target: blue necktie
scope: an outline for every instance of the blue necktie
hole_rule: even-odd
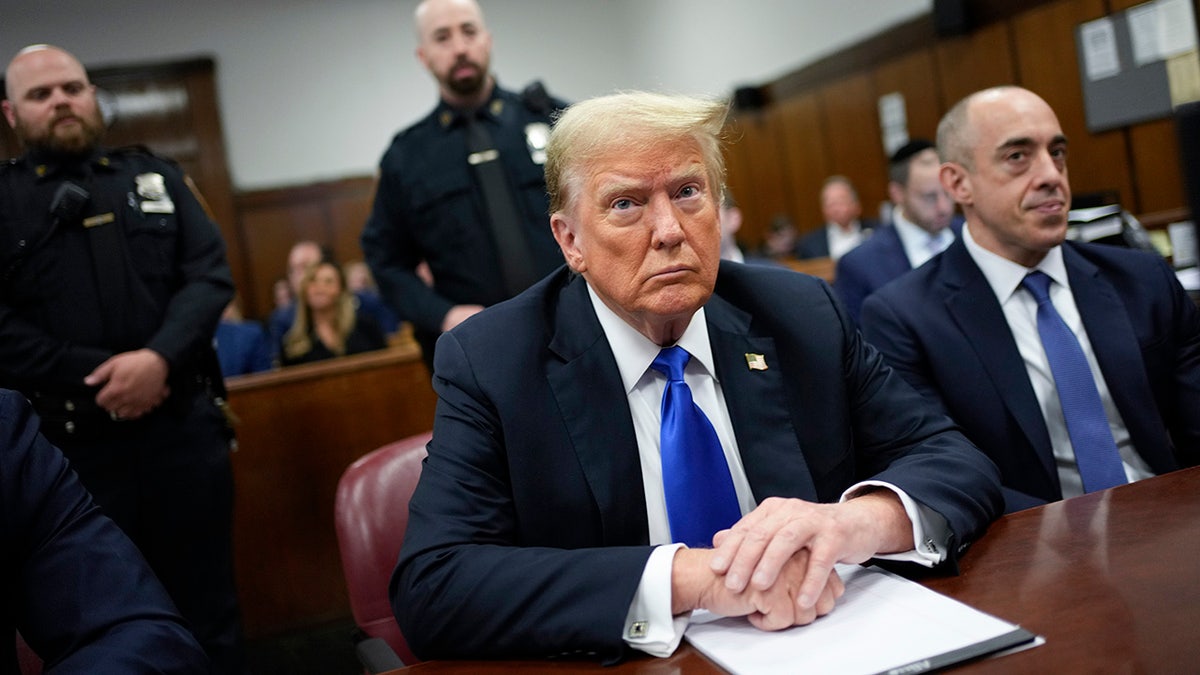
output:
[[[662,399],[660,440],[663,481],[672,539],[692,547],[711,547],[714,534],[733,525],[742,516],[724,453],[712,424],[693,400],[690,389],[684,380],[684,368],[692,356],[681,347],[675,346],[662,350],[652,363],[654,369],[666,375],[668,379]]]
[[[1092,492],[1127,483],[1122,461],[1113,438],[1093,375],[1081,346],[1073,333],[1055,309],[1049,297],[1050,277],[1038,270],[1025,276],[1022,284],[1037,301],[1037,326],[1055,382],[1069,435],[1085,491]]]

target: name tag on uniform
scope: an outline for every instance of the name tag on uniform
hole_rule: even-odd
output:
[[[168,214],[176,212],[173,202],[168,198],[155,201],[145,201],[141,202],[140,206],[143,213],[151,213]]]
[[[499,155],[498,151],[494,149],[491,149],[468,154],[468,163],[472,166],[496,160]]]
[[[112,223],[115,219],[114,213],[110,212],[109,213],[99,214],[85,218],[82,222],[84,228],[89,228],[110,223]]]

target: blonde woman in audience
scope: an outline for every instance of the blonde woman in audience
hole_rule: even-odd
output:
[[[338,266],[329,262],[322,262],[310,268],[302,279],[296,304],[297,311],[291,328],[283,337],[280,352],[282,365],[292,365],[385,348],[386,338],[378,323],[368,314],[357,311],[354,296],[348,291],[343,274]]]

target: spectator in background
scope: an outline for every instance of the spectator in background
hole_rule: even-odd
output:
[[[387,344],[385,335],[373,317],[357,308],[353,295],[347,289],[342,271],[335,263],[324,261],[310,268],[301,279],[293,324],[283,338],[280,351],[282,365],[293,365],[385,348]]]
[[[303,240],[295,243],[289,252],[287,263],[287,279],[293,301],[283,308],[278,305],[269,318],[268,325],[272,346],[278,347],[295,322],[297,302],[300,297],[300,284],[306,272],[312,267],[321,262],[328,262],[336,264],[332,252],[325,246],[311,240]],[[353,293],[357,306],[372,317],[385,335],[395,332],[399,324],[398,318],[377,295]],[[282,353],[279,360],[283,362]]]
[[[738,262],[746,262],[745,257],[736,240],[736,234],[740,228],[743,220],[743,215],[741,210],[734,199],[730,190],[726,187],[722,192],[719,210],[719,222],[721,230],[721,258]]]
[[[284,306],[277,306],[270,316],[268,322],[268,328],[273,345],[277,347],[294,324],[297,304],[301,299],[300,288],[301,282],[308,269],[323,261],[332,261],[332,253],[316,242],[309,240],[303,240],[295,243],[290,250],[287,259],[287,281],[292,301]]]
[[[292,290],[286,278],[279,278],[274,281],[272,288],[273,296],[273,312],[288,308],[291,306],[294,301]]]
[[[761,257],[770,260],[781,262],[794,257],[797,239],[797,231],[795,226],[787,215],[780,213],[773,217],[768,226],[760,253]]]
[[[888,188],[893,204],[891,225],[879,228],[868,240],[841,258],[837,263],[834,287],[854,320],[858,322],[863,299],[890,281],[920,266],[950,245],[961,228],[962,221],[954,216],[955,204],[940,182],[940,163],[935,144],[926,140],[914,140],[898,149],[890,159]]]
[[[269,339],[264,329],[257,322],[244,320],[236,298],[226,306],[216,330],[214,341],[223,378],[268,370],[272,368],[272,351]]]
[[[873,221],[860,220],[861,206],[856,190],[845,176],[832,176],[824,182],[820,195],[820,203],[825,223],[824,227],[805,235],[797,245],[795,255],[801,259],[828,257],[836,261],[843,255],[862,243],[870,234],[875,225]]]

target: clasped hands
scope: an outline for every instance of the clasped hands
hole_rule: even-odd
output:
[[[98,406],[110,413],[114,419],[129,420],[138,419],[155,409],[168,397],[170,390],[166,382],[170,367],[159,353],[147,348],[117,354],[104,361],[83,380],[87,386],[99,387],[95,400]]]
[[[818,504],[796,499],[769,498],[731,527],[716,534],[713,549],[678,549],[672,567],[672,609],[675,614],[702,608],[723,616],[746,616],[753,626],[763,630],[777,630],[809,623],[831,611],[845,587],[834,569],[835,563],[862,563],[877,554],[912,549],[912,526],[896,493],[876,488],[839,504]]]

